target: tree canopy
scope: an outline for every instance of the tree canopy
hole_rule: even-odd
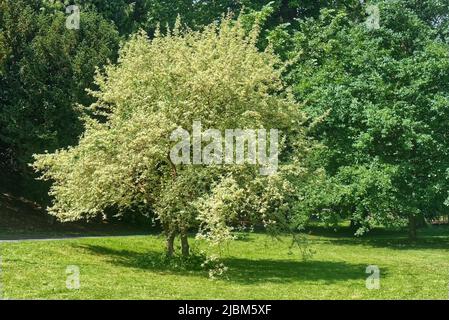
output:
[[[30,160],[33,153],[51,150],[74,143],[81,132],[82,127],[77,119],[76,103],[86,103],[90,100],[84,89],[91,88],[95,68],[114,58],[118,49],[119,37],[115,27],[97,14],[91,12],[81,13],[82,23],[79,30],[70,30],[65,27],[67,17],[63,12],[41,13],[26,1],[16,1],[2,0],[0,16],[0,52],[4,52],[0,59],[0,85],[2,92],[0,99],[0,140],[12,150],[13,157],[23,169]]]
[[[443,201],[447,198],[448,182],[445,172],[449,166],[447,122],[449,118],[448,100],[449,52],[448,43],[439,36],[443,19],[436,24],[421,8],[430,8],[436,2],[381,1],[377,4],[380,12],[380,25],[378,29],[368,29],[365,23],[355,22],[344,12],[333,10],[323,10],[319,18],[304,21],[293,39],[294,47],[289,56],[295,61],[287,77],[298,100],[307,102],[305,109],[311,116],[327,115],[314,133],[327,147],[320,158],[328,174],[330,183],[317,202],[317,207],[330,208],[333,218],[349,216],[359,225],[359,232],[363,232],[380,223],[385,225],[400,225],[405,218],[410,218],[412,227],[416,218],[448,213]]]
[[[312,144],[305,138],[304,116],[300,107],[284,89],[277,66],[282,62],[268,49],[261,53],[256,46],[259,31],[257,24],[248,35],[240,20],[234,22],[227,17],[218,24],[211,24],[202,31],[182,31],[179,24],[165,35],[159,33],[151,40],[142,32],[133,37],[121,50],[118,64],[107,66],[104,73],[98,73],[95,82],[100,90],[90,92],[97,102],[88,107],[84,117],[85,131],[78,145],[52,153],[36,156],[35,168],[43,172],[43,178],[53,181],[51,193],[55,201],[49,212],[64,220],[73,220],[100,215],[109,207],[125,209],[133,205],[142,205],[155,214],[166,232],[168,254],[172,254],[174,236],[180,233],[184,255],[188,253],[186,232],[193,227],[199,227],[198,234],[216,245],[232,238],[230,233],[236,221],[246,221],[250,224],[262,223],[271,231],[282,229],[291,230],[301,228],[304,222],[295,209],[300,200],[297,182],[308,176],[302,160]],[[268,176],[260,175],[259,164],[240,163],[176,164],[170,156],[174,143],[170,137],[179,128],[192,132],[194,121],[200,121],[204,129],[215,129],[221,132],[231,129],[277,129],[283,134],[279,146],[279,170]],[[205,140],[209,138],[206,132],[201,133]],[[237,151],[231,149],[231,157]]]

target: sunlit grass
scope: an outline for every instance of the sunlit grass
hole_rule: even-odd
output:
[[[287,236],[282,242],[274,241],[264,234],[250,234],[233,243],[224,252],[224,262],[230,268],[226,279],[209,280],[206,269],[179,267],[173,264],[165,266],[161,261],[163,254],[163,238],[156,236],[29,242],[0,244],[3,261],[1,279],[5,298],[72,299],[447,299],[449,280],[449,229],[440,227],[429,229],[421,234],[421,240],[412,244],[401,234],[381,234],[359,239],[341,235],[316,231],[308,237],[315,254],[309,261],[303,261],[298,253],[289,254]],[[66,269],[67,265],[78,265],[81,273],[79,290],[67,290],[66,285]],[[380,269],[380,290],[368,290],[365,285],[368,276],[365,272],[367,265],[377,265]]]

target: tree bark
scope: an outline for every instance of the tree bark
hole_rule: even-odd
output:
[[[417,231],[416,216],[414,215],[409,215],[409,239],[412,240],[416,240],[417,236]]]
[[[358,222],[352,219],[350,221],[350,227],[349,225],[351,232],[355,232],[354,233],[358,230],[359,226],[360,226]]]
[[[418,229],[421,228],[423,228],[427,226],[427,223],[425,218],[424,215],[419,215],[416,219],[416,224]]]
[[[174,245],[175,233],[174,231],[170,231],[167,233],[166,244],[166,253],[167,257],[173,257],[174,253]]]
[[[182,255],[185,257],[189,256],[190,252],[190,250],[188,240],[187,232],[185,231],[181,231],[181,241]]]

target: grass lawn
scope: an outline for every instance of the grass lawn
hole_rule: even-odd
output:
[[[288,238],[281,242],[275,241],[263,234],[247,234],[242,239],[231,244],[225,253],[225,263],[229,266],[228,279],[209,280],[207,272],[202,270],[184,270],[175,266],[168,267],[157,262],[163,254],[163,238],[153,235],[145,236],[54,241],[28,241],[17,243],[0,243],[2,262],[1,282],[4,298],[13,299],[31,298],[46,299],[448,299],[449,281],[449,229],[445,227],[434,227],[421,232],[419,241],[413,244],[409,243],[403,234],[382,233],[359,239],[340,234],[314,232],[309,236],[312,248],[317,252],[310,261],[302,261],[299,254],[288,255]],[[68,265],[79,265],[81,286],[79,290],[66,290],[66,269]],[[380,290],[368,290],[364,284],[368,275],[364,272],[368,265],[377,265],[380,269]]]

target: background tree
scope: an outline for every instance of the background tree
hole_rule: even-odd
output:
[[[26,167],[34,152],[53,151],[57,148],[75,143],[82,129],[77,115],[75,103],[87,103],[91,101],[84,88],[93,88],[92,84],[95,68],[114,58],[118,49],[119,36],[113,25],[106,21],[100,15],[91,12],[81,13],[82,22],[79,30],[68,30],[65,25],[67,17],[64,11],[41,11],[43,3],[37,2],[1,0],[0,27],[0,51],[5,53],[0,57],[0,87],[2,93],[0,97],[0,138],[4,163],[15,163],[15,166],[7,166],[6,172],[15,170],[26,177],[30,175]],[[31,181],[25,178],[25,187]]]
[[[416,238],[416,219],[447,213],[447,208],[444,204],[448,188],[445,172],[449,166],[447,122],[449,118],[448,82],[449,78],[449,46],[439,35],[444,20],[436,24],[427,19],[431,17],[419,10],[425,3],[405,1],[379,1],[380,28],[371,30],[363,23],[357,23],[344,12],[324,10],[319,18],[303,21],[293,40],[295,49],[288,56],[294,61],[287,77],[294,86],[294,92],[298,100],[306,102],[306,110],[313,116],[318,117],[328,113],[324,120],[317,128],[315,134],[327,148],[317,157],[329,176],[329,184],[310,197],[321,210],[321,214],[344,217],[349,216],[359,227],[357,232],[361,233],[378,224],[399,225],[408,218],[410,229],[410,238]],[[440,1],[425,1],[426,8],[430,8]]]

